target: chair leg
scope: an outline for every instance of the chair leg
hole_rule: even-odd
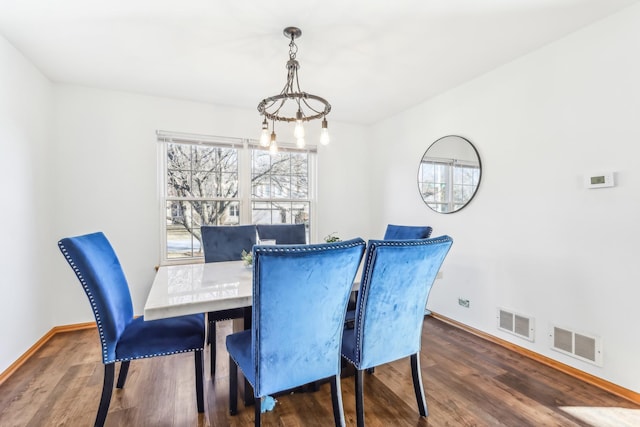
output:
[[[105,364],[104,378],[103,383],[103,388],[100,403],[95,422],[95,427],[101,427],[104,425],[108,411],[112,394],[114,381],[115,371],[115,363],[111,363],[109,364]]]
[[[356,369],[355,383],[356,405],[357,427],[365,427],[364,416],[364,409],[363,386],[363,371],[359,369]]]
[[[229,401],[230,415],[237,415],[238,385],[238,379],[237,366],[234,360],[229,356]]]
[[[254,415],[255,419],[254,426],[257,427],[261,427],[261,419],[262,397],[259,397],[255,399]]]
[[[346,423],[345,422],[341,390],[340,375],[335,375],[331,380],[331,392],[334,417],[336,427],[345,427]]]
[[[215,378],[216,354],[216,321],[209,321],[209,339],[211,344],[210,351],[210,368],[212,382]]]
[[[419,353],[411,355],[411,365],[413,381],[414,389],[418,406],[419,412],[422,417],[428,416],[428,411],[422,382],[420,364],[419,357]]]
[[[126,381],[130,363],[130,361],[122,361],[120,365],[120,369],[118,377],[118,379],[116,387],[120,389],[124,387]]]
[[[203,358],[203,350],[195,350],[195,373],[197,408],[199,413],[204,413],[203,377],[204,377]]]

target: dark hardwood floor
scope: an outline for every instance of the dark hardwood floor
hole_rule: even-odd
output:
[[[367,426],[616,426],[640,426],[640,406],[634,404],[433,318],[426,317],[423,333],[422,368],[429,413],[427,418],[419,418],[413,390],[408,359],[377,367],[373,375],[365,375],[365,413]],[[96,329],[57,334],[0,387],[0,426],[89,426],[93,424],[102,385],[103,366],[100,361],[100,349]],[[211,381],[207,368],[205,387],[206,413],[198,414],[196,410],[193,359],[192,354],[163,357],[132,362],[125,389],[114,391],[106,426],[253,426],[253,407],[245,409],[240,400],[238,416],[228,416],[228,363],[223,337],[231,331],[231,322],[218,322],[218,364],[215,381]],[[274,411],[264,414],[264,426],[328,426],[333,424],[329,384],[323,384],[318,391],[280,396]],[[347,426],[355,426],[354,381],[351,377],[341,380]]]

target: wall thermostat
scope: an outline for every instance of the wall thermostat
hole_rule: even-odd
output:
[[[613,172],[608,172],[604,173],[596,173],[590,174],[585,177],[585,188],[597,188],[614,187],[615,185]]]

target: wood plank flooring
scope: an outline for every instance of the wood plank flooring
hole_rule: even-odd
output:
[[[426,317],[423,331],[422,370],[429,412],[428,418],[419,418],[412,386],[409,359],[377,367],[374,374],[365,376],[365,412],[367,427],[392,426],[580,426],[611,427],[640,426],[640,406],[634,404],[431,317]],[[101,390],[103,373],[97,330],[92,329],[56,335],[0,387],[0,426],[93,426]],[[253,426],[253,407],[245,408],[239,400],[239,415],[228,416],[228,362],[223,337],[231,331],[231,322],[218,322],[218,365],[214,382],[209,375],[207,358],[205,388],[206,413],[200,415],[196,411],[193,354],[170,356],[132,362],[125,389],[114,391],[106,426]],[[328,426],[333,424],[329,384],[323,384],[318,391],[280,396],[274,411],[264,414],[263,426]],[[341,381],[347,426],[355,426],[354,382],[351,376]]]

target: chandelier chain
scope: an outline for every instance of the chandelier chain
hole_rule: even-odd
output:
[[[289,45],[289,56],[290,60],[295,60],[298,49],[297,45],[295,43],[295,38],[293,34],[291,37],[291,41]]]

